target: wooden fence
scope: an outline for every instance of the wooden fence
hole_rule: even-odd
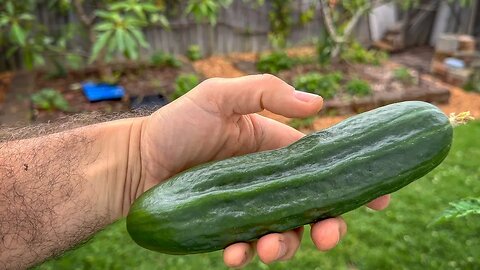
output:
[[[223,9],[219,15],[218,22],[214,27],[207,23],[198,23],[190,16],[185,16],[183,10],[179,9],[178,16],[169,19],[171,26],[169,30],[161,27],[150,27],[144,30],[146,38],[150,45],[149,49],[143,51],[141,55],[146,58],[156,51],[161,50],[178,54],[184,54],[189,46],[193,44],[199,45],[203,52],[209,53],[222,54],[233,52],[250,51],[258,52],[269,48],[268,36],[269,30],[269,23],[268,14],[271,9],[271,2],[267,0],[263,6],[254,6],[253,1],[235,0],[228,9]],[[287,42],[294,44],[311,42],[319,33],[322,27],[322,22],[318,15],[313,21],[303,25],[299,22],[299,18],[303,11],[309,8],[310,4],[317,0],[298,0],[293,5],[292,17],[294,24]],[[49,9],[47,5],[41,5],[37,10],[38,23],[45,25],[49,30],[56,32],[70,23],[79,24],[74,12],[63,14]],[[21,54],[17,54],[10,59],[6,59],[4,50],[0,49],[0,70],[22,68]],[[82,54],[86,54],[87,43],[88,39],[86,33],[79,32],[70,46],[71,50],[77,51]]]

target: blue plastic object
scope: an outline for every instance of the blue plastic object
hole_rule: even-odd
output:
[[[86,82],[82,84],[83,92],[89,101],[92,102],[110,100],[120,99],[124,97],[125,93],[123,86],[101,83]]]
[[[447,66],[447,67],[456,69],[460,69],[465,67],[465,62],[463,60],[455,58],[446,58],[444,61],[444,62]]]

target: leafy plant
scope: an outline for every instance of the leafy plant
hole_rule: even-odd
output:
[[[262,72],[275,74],[283,70],[287,70],[291,68],[294,64],[294,60],[287,55],[284,51],[276,51],[269,54],[265,54],[261,55],[259,60],[257,63],[257,67],[258,71]]]
[[[475,92],[480,93],[480,70],[474,72],[466,84],[463,88],[467,91]]]
[[[200,60],[203,56],[201,51],[199,45],[190,45],[187,51],[187,56],[191,61],[195,61]]]
[[[167,53],[163,51],[158,51],[152,55],[151,58],[151,62],[153,65],[162,67],[165,66],[170,67],[177,68],[181,67],[182,63],[181,62],[175,55]]]
[[[321,65],[325,65],[330,63],[332,58],[332,52],[334,49],[335,45],[334,41],[330,38],[328,34],[324,28],[321,28],[321,33],[318,40],[316,44],[317,55],[319,64]]]
[[[144,27],[154,24],[158,24],[164,27],[168,27],[168,21],[163,13],[165,8],[152,0],[141,1],[135,0],[124,0],[112,2],[96,4],[93,9],[84,7],[85,1],[74,1],[74,10],[81,24],[85,29],[88,34],[90,43],[89,54],[89,63],[95,62],[100,72],[101,76],[110,76],[111,70],[105,63],[110,61],[119,55],[135,60],[139,58],[141,48],[148,48],[149,46],[142,31]],[[85,10],[93,10],[89,13]]]
[[[292,8],[292,1],[280,0],[271,0],[271,10],[268,15],[270,26],[270,31],[268,35],[269,40],[272,47],[277,50],[286,48],[287,42],[287,38],[291,30],[292,24],[291,12]]]
[[[432,224],[441,223],[457,218],[459,218],[470,215],[480,215],[480,198],[466,198],[458,201],[449,203],[450,207],[443,212]]]
[[[0,27],[9,26],[8,33],[11,41],[15,44],[22,46],[26,44],[28,25],[32,23],[35,17],[30,13],[32,10],[23,10],[19,7],[15,5],[13,1],[7,1],[5,4],[5,8],[0,14]]]
[[[187,6],[185,10],[187,14],[192,14],[198,22],[202,22],[205,18],[209,21],[211,25],[215,25],[217,22],[219,12],[222,7],[228,7],[234,0],[188,0]]]
[[[340,83],[343,78],[343,76],[340,72],[336,72],[323,75],[319,73],[314,72],[299,76],[294,79],[294,84],[295,88],[301,90],[316,94],[321,96],[325,99],[329,99],[333,98],[338,91],[340,87]]]
[[[349,94],[357,96],[366,96],[371,94],[372,90],[370,85],[367,81],[360,79],[351,79],[347,84],[345,89]]]
[[[313,125],[315,121],[315,116],[311,116],[313,117],[301,118],[295,118],[289,121],[288,124],[290,126],[296,129],[309,128],[313,127]]]
[[[348,62],[364,64],[379,65],[389,57],[386,53],[373,50],[368,50],[364,48],[361,44],[357,42],[353,42],[342,52],[341,57],[344,60]]]
[[[193,74],[181,74],[176,78],[174,91],[170,97],[173,101],[174,100],[180,97],[188,92],[192,89],[199,84],[199,79],[197,75]]]
[[[101,52],[105,49],[107,61],[108,60],[112,59],[114,54],[119,53],[131,59],[138,59],[140,47],[147,48],[149,47],[141,30],[141,28],[147,24],[142,20],[133,16],[124,16],[115,9],[110,8],[108,11],[98,10],[95,14],[102,19],[101,23],[97,24],[94,28],[97,34],[97,37],[92,49],[92,52],[90,56],[90,62],[94,61],[99,57]]]
[[[72,36],[68,34],[69,27],[61,27],[54,37],[47,32],[47,28],[40,24],[36,23],[36,19],[34,14],[36,6],[36,1],[16,1],[8,0],[1,3],[5,5],[0,8],[0,45],[7,50],[4,54],[7,58],[13,57],[15,53],[20,52],[22,57],[23,66],[29,69],[39,66],[44,65],[47,60],[55,61],[51,53],[61,54],[67,58],[71,58],[72,54],[66,51],[66,43]]]
[[[398,81],[406,85],[411,85],[415,83],[415,78],[407,68],[403,67],[400,67],[393,70],[393,78]]]
[[[45,88],[36,93],[32,94],[31,99],[36,108],[49,111],[58,110],[64,111],[68,111],[70,107],[68,103],[60,92],[54,89],[50,88]]]

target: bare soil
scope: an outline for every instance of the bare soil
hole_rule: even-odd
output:
[[[48,74],[40,73],[36,75],[33,92],[46,88],[54,88],[61,92],[71,105],[71,113],[90,111],[97,111],[112,112],[129,110],[130,106],[129,97],[159,94],[169,95],[173,90],[175,78],[181,73],[197,73],[201,78],[220,77],[237,77],[257,73],[255,63],[260,56],[256,53],[237,53],[226,56],[214,56],[191,63],[185,60],[181,69],[155,67],[144,65],[117,68],[121,73],[119,83],[125,88],[127,95],[122,101],[107,101],[92,103],[88,102],[80,89],[79,83],[89,80],[98,81],[98,74],[94,71],[70,72],[66,78],[51,78]],[[396,91],[406,91],[404,86],[392,81],[392,70],[400,65],[395,60],[408,61],[415,59],[415,54],[405,54],[400,56],[392,56],[390,61],[379,67],[363,65],[336,64],[327,69],[314,64],[306,64],[297,66],[288,71],[281,72],[278,76],[290,83],[298,75],[313,71],[322,72],[342,71],[345,75],[345,81],[354,77],[365,79],[371,83],[374,93],[382,93]],[[419,79],[424,85],[417,86],[416,91],[425,86],[441,89],[448,89],[451,95],[448,104],[439,105],[447,114],[468,111],[475,117],[480,117],[480,94],[466,92],[459,88],[443,83],[431,76],[420,72]],[[325,128],[339,122],[355,112],[351,111],[341,115],[334,116],[322,114],[319,115],[311,128],[304,130],[306,132]],[[1,73],[0,78],[0,108],[12,100],[5,100],[7,90],[16,91],[9,86],[14,73]],[[53,119],[66,114],[62,112],[48,112],[33,110],[34,121],[45,121]],[[286,50],[290,56],[314,57],[316,50],[312,47],[302,47]],[[423,69],[419,66],[426,66],[428,50],[423,50],[412,67],[416,70]],[[290,119],[266,111],[261,114],[287,124]],[[340,96],[335,101],[353,101]],[[31,107],[18,109],[31,110]],[[327,100],[325,107],[330,106]]]

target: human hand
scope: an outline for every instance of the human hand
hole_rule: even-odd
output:
[[[142,129],[140,150],[142,171],[138,195],[155,185],[184,170],[196,165],[211,161],[249,153],[274,149],[286,146],[300,139],[304,134],[288,126],[256,114],[264,109],[289,117],[305,117],[318,113],[324,101],[319,96],[297,91],[291,86],[272,75],[253,75],[231,79],[222,79],[218,78],[206,80],[188,93],[145,119]],[[240,243],[232,244],[224,250],[224,262],[228,267],[242,267],[250,261],[256,250],[261,260],[265,263],[292,258],[299,246],[302,238],[303,227],[282,233],[273,233],[264,236],[254,243]],[[327,250],[334,247],[347,230],[345,222],[339,217],[325,220],[312,224],[311,237],[318,249]],[[389,197],[383,196],[371,202],[368,206],[373,209],[383,209],[388,205]]]

